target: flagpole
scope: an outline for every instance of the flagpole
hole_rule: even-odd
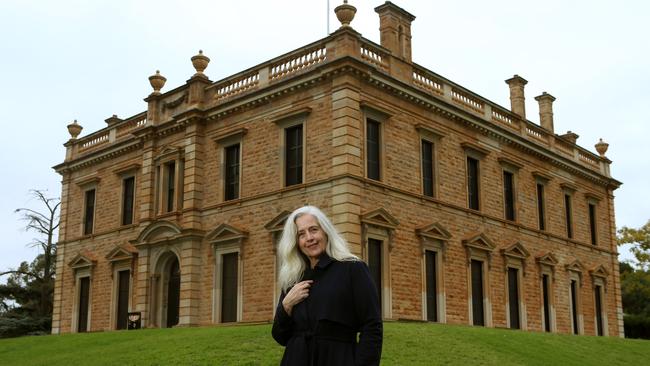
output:
[[[327,36],[329,36],[330,32],[329,26],[330,22],[330,2],[331,1],[327,0]]]

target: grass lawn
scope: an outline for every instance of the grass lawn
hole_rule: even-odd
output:
[[[156,329],[16,338],[0,340],[0,365],[209,365],[277,365],[284,349],[275,343],[270,335],[271,325],[243,325],[233,326],[194,328]],[[602,365],[645,365],[650,361],[650,341],[605,337],[559,335],[462,326],[455,326],[427,323],[406,323],[386,322],[385,326],[382,365]]]

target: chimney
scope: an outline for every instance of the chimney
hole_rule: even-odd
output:
[[[402,59],[407,62],[412,62],[411,51],[411,23],[416,17],[403,9],[388,1],[374,9],[379,14],[380,22],[380,45],[391,51],[393,55]]]
[[[551,95],[543,91],[542,95],[535,97],[535,100],[539,102],[539,107],[540,123],[541,127],[552,133],[554,132],[553,121],[553,113],[552,104],[556,99]]]
[[[525,101],[524,88],[527,83],[525,79],[516,74],[511,78],[504,81],[509,85],[510,93],[511,111],[520,117],[524,120],[526,120],[525,107]]]

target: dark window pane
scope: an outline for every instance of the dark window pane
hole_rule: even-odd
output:
[[[237,306],[238,262],[238,253],[229,253],[222,256],[223,263],[222,274],[222,296],[221,319],[222,322],[237,322]]]
[[[175,181],[175,162],[170,162],[165,165],[167,174],[167,180],[166,203],[166,212],[170,212],[174,210]]]
[[[122,212],[122,225],[129,225],[133,223],[134,201],[134,189],[135,177],[129,177],[123,180],[123,196],[122,205],[123,203]]]
[[[565,194],[565,215],[566,221],[567,237],[569,238],[573,238],[572,223],[572,213],[571,200],[571,196],[567,194]]]
[[[601,290],[601,286],[597,285],[594,290],[595,292],[595,300],[596,322],[596,327],[597,335],[599,336],[603,336],[603,328],[602,307]]]
[[[422,140],[422,167],[423,189],[423,194],[427,196],[433,196],[434,176],[433,145],[430,141]]]
[[[302,183],[303,153],[303,148],[302,144],[303,140],[303,134],[302,125],[298,125],[285,130],[285,140],[286,144],[285,151],[285,170],[285,180],[286,186],[288,186]]]
[[[572,317],[573,333],[575,334],[579,334],[578,321],[577,298],[578,294],[576,293],[578,292],[577,281],[573,280],[571,282],[571,289],[570,287],[571,295],[571,311]]]
[[[544,185],[538,183],[537,186],[537,199],[538,217],[539,229],[541,230],[545,230],[545,221],[544,198]]]
[[[374,180],[380,180],[380,143],[381,139],[380,132],[380,123],[369,119],[367,122],[367,129],[366,127],[367,135],[367,177]]]
[[[178,259],[174,259],[171,265],[168,275],[169,279],[167,291],[168,295],[167,308],[167,322],[166,327],[171,327],[179,323],[180,288],[180,280],[181,282],[179,264]]]
[[[437,253],[432,251],[426,251],[425,261],[426,271],[426,288],[427,310],[427,320],[432,321],[438,321],[437,316],[437,287],[436,264],[436,257]]]
[[[590,203],[589,206],[589,216],[590,232],[591,244],[596,246],[597,242],[596,229],[596,209],[595,205]]]
[[[471,157],[467,157],[467,180],[468,188],[467,186],[468,196],[468,204],[470,209],[479,210],[479,161]]]
[[[514,182],[514,177],[511,172],[503,171],[504,192],[505,214],[505,219],[513,221],[515,220],[515,205]]]
[[[508,268],[508,282],[509,304],[509,310],[510,328],[515,329],[520,329],[519,295],[519,290],[518,269],[514,268]]]
[[[368,239],[368,265],[371,276],[376,286],[380,301],[380,307],[382,304],[382,261],[382,257],[381,253],[382,243],[380,240],[372,239]]]
[[[85,204],[84,227],[84,235],[88,235],[93,233],[94,218],[95,204],[95,190],[93,189],[85,192]]]
[[[129,297],[130,277],[130,273],[129,269],[124,271],[119,271],[118,282],[117,304],[116,325],[116,329],[127,329],[128,323],[128,307]]]
[[[473,325],[485,326],[484,316],[483,285],[483,262],[476,260],[472,260],[471,263],[472,291],[471,298],[472,296],[472,305]]]
[[[240,145],[236,144],[228,147],[226,149],[225,186],[225,200],[230,200],[239,198],[239,191],[240,151]]]
[[[544,327],[545,331],[550,332],[551,330],[550,308],[549,287],[549,276],[545,274],[542,277],[543,302],[544,323]]]
[[[88,318],[90,286],[90,277],[84,277],[79,279],[80,283],[79,288],[79,296],[78,317],[78,321],[77,332],[84,332],[88,331]]]

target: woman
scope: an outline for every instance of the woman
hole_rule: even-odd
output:
[[[315,206],[304,206],[294,211],[287,219],[279,246],[279,254],[281,265],[279,280],[282,292],[276,311],[272,332],[274,339],[286,348],[280,365],[379,365],[382,342],[382,324],[377,290],[366,265],[350,252],[345,241],[338,233],[328,218]]]

